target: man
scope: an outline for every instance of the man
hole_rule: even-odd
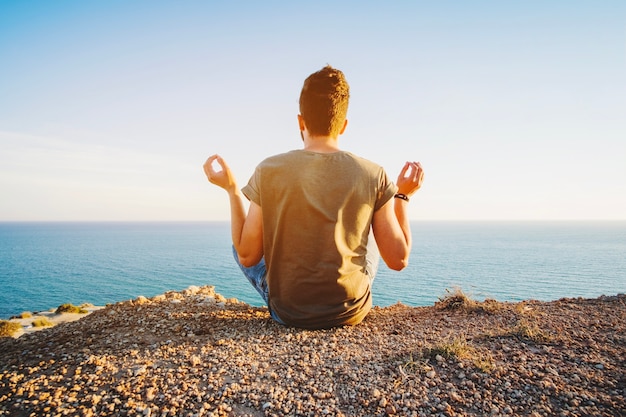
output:
[[[359,324],[372,308],[371,288],[380,256],[391,269],[400,270],[407,265],[411,248],[411,234],[407,212],[409,197],[422,186],[423,169],[418,162],[407,162],[402,169],[396,183],[391,182],[383,169],[374,163],[338,149],[338,137],[346,130],[349,88],[342,71],[328,66],[306,78],[301,92],[298,122],[304,148],[267,158],[259,164],[249,182],[240,192],[234,176],[220,155],[213,155],[204,163],[204,170],[210,182],[226,190],[230,198],[232,238],[235,258],[245,275],[265,300],[273,320],[286,325],[313,329]],[[245,213],[241,192],[250,200],[249,211]]]

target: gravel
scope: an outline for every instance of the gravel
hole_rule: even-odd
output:
[[[218,294],[209,285],[109,305],[78,320],[14,338],[0,338],[0,416],[388,416],[626,416],[626,295],[604,296],[597,299],[565,299],[549,302],[502,303],[491,300],[469,306],[443,302],[427,307],[410,307],[400,304],[382,308],[375,307],[361,325],[314,331],[280,326],[271,320],[266,308],[256,308]]]

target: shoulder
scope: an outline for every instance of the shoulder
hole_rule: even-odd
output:
[[[376,172],[374,173],[384,172],[383,167],[376,163],[372,161],[362,157],[349,152],[344,152],[345,155],[353,161],[355,165],[357,165],[363,169],[370,172]]]
[[[258,167],[268,167],[283,164],[291,161],[296,160],[301,157],[301,153],[297,150],[287,152],[270,156],[266,158],[259,163]]]

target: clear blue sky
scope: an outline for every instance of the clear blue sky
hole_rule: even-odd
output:
[[[0,6],[0,220],[228,220],[227,198],[223,191],[207,183],[201,167],[208,155],[219,152],[229,163],[243,186],[260,160],[269,155],[301,147],[296,118],[298,96],[304,78],[328,63],[344,71],[352,88],[349,126],[341,141],[343,148],[380,163],[394,180],[405,160],[421,160],[426,172],[424,188],[411,200],[411,220],[626,219],[626,1],[370,1],[266,2],[190,1],[4,1]]]

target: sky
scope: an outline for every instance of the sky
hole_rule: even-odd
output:
[[[410,220],[626,220],[626,3],[622,1],[344,1],[291,2],[267,1],[34,1],[0,0],[0,221],[176,221],[229,220],[228,198],[224,191],[208,183],[201,166],[214,152],[224,156],[242,188],[264,157],[302,147],[297,122],[299,92],[305,77],[329,64],[344,71],[351,88],[348,129],[340,138],[340,147],[380,164],[394,181],[405,161],[421,161],[425,171],[424,186],[410,199]]]

